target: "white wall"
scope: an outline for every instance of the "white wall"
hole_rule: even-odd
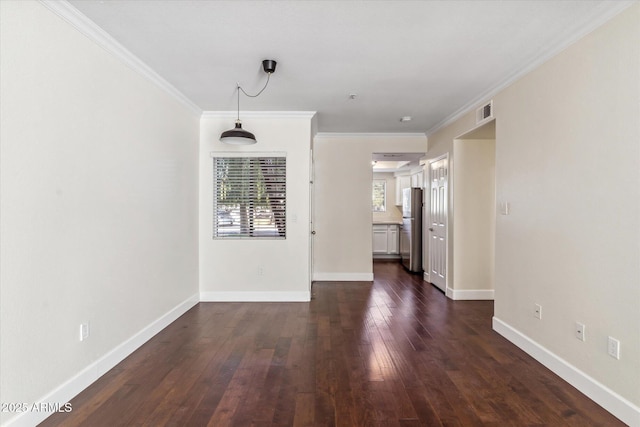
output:
[[[249,146],[232,146],[221,143],[218,138],[222,132],[234,126],[234,115],[205,113],[201,121],[200,159],[200,290],[202,299],[208,301],[308,301],[310,297],[309,241],[310,237],[310,192],[309,187],[311,130],[313,113],[270,114],[242,113],[243,127],[256,135],[257,144]],[[287,157],[287,240],[213,240],[213,186],[212,152],[285,152]]]
[[[451,274],[451,288],[459,299],[466,297],[473,299],[492,299],[494,286],[495,222],[496,207],[495,194],[495,140],[477,140],[462,139],[454,140],[453,147],[455,166],[451,175],[455,190],[453,194],[453,205],[455,210],[453,224],[456,231],[453,246],[454,259],[453,268],[449,270]]]
[[[640,14],[640,5],[636,4],[496,96],[494,105],[497,117],[496,168],[498,202],[510,201],[511,215],[497,217],[496,253],[496,295],[495,316],[640,407]],[[622,357],[616,360],[607,355],[607,338],[610,334],[622,342]],[[572,334],[576,320],[587,325],[587,342],[577,341]],[[534,303],[542,304],[544,316],[541,322],[532,316]]]
[[[427,141],[424,135],[409,134],[405,136],[399,135],[319,134],[314,140],[315,194],[314,200],[315,220],[314,267],[313,276],[315,280],[373,280],[372,249],[372,231],[371,188],[372,174],[371,161],[373,153],[394,152],[425,152],[427,148]]]
[[[55,389],[175,308],[190,302],[197,293],[197,160],[198,116],[115,58],[37,2],[4,2],[0,3],[1,81],[1,262],[1,300],[0,392],[3,402],[38,402]],[[89,339],[79,343],[79,324],[89,321],[92,329]],[[1,413],[2,424],[16,415]]]
[[[395,205],[396,191],[396,185],[394,173],[390,173],[373,172],[373,180],[384,180],[386,183],[386,189],[385,193],[386,199],[386,212],[372,212],[372,222],[378,222],[394,221],[401,222],[402,220],[402,214],[401,207]]]
[[[496,200],[511,204],[511,215],[496,215],[495,270],[495,307],[494,328],[630,425],[640,424],[640,228],[640,5],[636,4],[493,97],[496,122]],[[475,128],[472,111],[429,137],[429,158],[453,151],[454,138]],[[607,336],[612,336],[622,341],[621,359],[617,360],[607,355]],[[586,325],[586,342],[578,341],[573,334],[576,320]],[[542,304],[543,316],[540,321],[533,316],[534,304]],[[452,158],[455,168],[459,167],[459,158]]]

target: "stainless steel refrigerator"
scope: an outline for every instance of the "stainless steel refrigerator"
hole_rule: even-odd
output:
[[[400,232],[400,251],[402,263],[407,270],[417,273],[422,272],[422,216],[423,192],[421,188],[407,188],[403,190],[403,222]]]

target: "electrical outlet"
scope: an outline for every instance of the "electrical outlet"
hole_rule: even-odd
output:
[[[538,304],[535,304],[534,309],[534,317],[538,318],[536,319],[541,319],[542,317],[542,306]]]
[[[619,360],[620,358],[620,341],[610,336],[608,338],[608,354],[612,357]]]
[[[585,325],[579,322],[576,322],[575,327],[575,334],[576,338],[582,341],[586,341],[586,329]]]
[[[90,333],[89,323],[88,322],[86,323],[82,323],[80,326],[80,332],[79,337],[80,341],[84,341],[85,340],[89,337]]]

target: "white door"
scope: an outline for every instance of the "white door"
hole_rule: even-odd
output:
[[[448,210],[447,203],[448,197],[447,193],[448,179],[448,158],[444,157],[436,160],[430,163],[429,172],[430,203],[429,222],[429,281],[446,293],[446,273],[447,265],[446,261],[447,249],[447,224]]]

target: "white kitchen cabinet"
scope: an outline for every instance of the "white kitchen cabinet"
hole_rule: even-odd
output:
[[[395,255],[399,254],[399,232],[397,224],[373,224],[373,255]]]
[[[398,225],[388,225],[387,242],[387,249],[389,254],[399,254],[399,229]]]
[[[411,176],[408,175],[404,176],[396,176],[396,195],[395,206],[401,206],[402,204],[403,193],[403,189],[411,187]]]
[[[387,225],[373,225],[373,254],[386,254],[388,250],[388,239],[387,235],[388,233],[388,229]]]

